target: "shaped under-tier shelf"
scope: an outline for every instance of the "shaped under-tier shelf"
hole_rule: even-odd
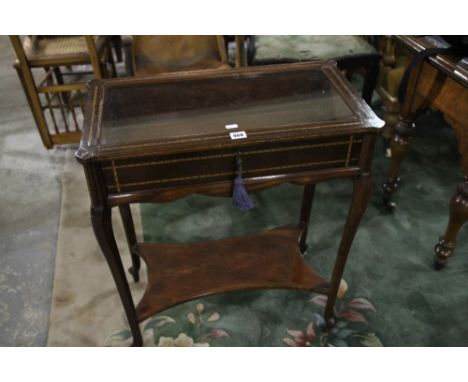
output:
[[[154,314],[179,303],[199,297],[223,292],[247,289],[268,288],[301,289],[324,293],[328,293],[329,284],[312,268],[305,262],[299,249],[298,243],[302,229],[295,226],[287,226],[248,236],[196,243],[174,244],[139,243],[134,247],[134,252],[143,258],[148,268],[148,284],[145,292],[136,309],[139,321],[143,320]]]

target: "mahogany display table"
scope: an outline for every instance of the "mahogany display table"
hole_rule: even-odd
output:
[[[361,217],[365,210],[371,190],[370,169],[375,138],[383,123],[356,93],[331,61],[218,71],[171,74],[145,78],[133,78],[93,81],[90,85],[87,109],[81,143],[75,157],[83,164],[90,194],[92,223],[96,237],[108,263],[119,292],[133,336],[134,345],[142,345],[139,322],[168,307],[205,295],[236,290],[258,288],[297,288],[329,294],[325,317],[329,326],[333,325],[333,308],[349,250]],[[242,162],[242,174],[246,191],[254,192],[285,183],[305,185],[299,223],[244,237],[185,244],[137,243],[129,203],[169,202],[190,194],[200,194],[231,197],[240,159]],[[337,178],[354,179],[354,192],[330,282],[328,282],[304,261],[302,254],[306,249],[306,236],[315,183]],[[111,220],[111,209],[119,205],[134,266],[129,270],[138,282],[141,257],[148,267],[148,283],[144,295],[135,308],[115,240]]]

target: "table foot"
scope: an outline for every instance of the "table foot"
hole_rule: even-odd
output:
[[[138,338],[140,339],[134,339],[133,343],[129,346],[132,347],[142,347],[143,345],[143,343],[142,338]]]
[[[434,261],[434,269],[438,271],[442,269],[446,266],[447,261],[445,260],[440,260],[437,258],[435,258]]]
[[[394,209],[396,205],[391,200],[393,193],[397,190],[399,186],[401,181],[399,177],[395,179],[387,179],[382,185],[383,194],[382,197],[382,202],[385,208]]]
[[[331,317],[325,320],[326,324],[325,326],[325,330],[328,331],[334,328],[336,321],[335,317]]]
[[[439,240],[435,247],[434,266],[436,270],[439,270],[446,266],[448,260],[453,254],[456,244],[456,237],[461,227],[468,219],[468,177],[465,177],[465,182],[458,185],[456,194],[452,198],[450,204],[450,209],[449,222],[445,234],[439,238]]]
[[[302,255],[305,255],[307,252],[308,246],[309,245],[305,244],[300,243],[299,248],[300,251]]]

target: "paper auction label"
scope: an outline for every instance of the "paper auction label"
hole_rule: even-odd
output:
[[[232,132],[231,131],[230,136],[232,140],[241,139],[247,138],[247,135],[245,131],[239,131],[237,132]]]

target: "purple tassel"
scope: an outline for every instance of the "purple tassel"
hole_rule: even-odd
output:
[[[235,179],[233,193],[233,206],[238,209],[242,211],[247,211],[255,207],[255,205],[253,201],[250,197],[245,188],[242,176],[242,161],[239,155],[237,157],[237,175]]]

